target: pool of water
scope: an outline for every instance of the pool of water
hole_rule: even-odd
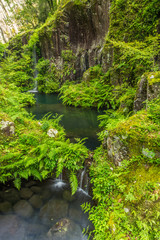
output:
[[[82,230],[87,227],[92,228],[91,224],[88,220],[88,216],[82,212],[81,205],[85,202],[92,202],[91,197],[83,191],[78,190],[74,196],[71,195],[69,185],[61,180],[48,179],[42,183],[31,180],[31,181],[22,184],[20,192],[11,185],[0,185],[0,240],[87,240],[87,235],[82,234]]]
[[[46,94],[34,93],[34,95],[36,99],[36,104],[28,109],[29,112],[33,113],[37,119],[41,119],[44,115],[48,113],[52,113],[54,116],[57,112],[58,115],[63,115],[62,119],[60,123],[64,128],[66,132],[67,136],[67,137],[71,139],[71,141],[74,141],[74,138],[87,138],[85,142],[85,144],[91,151],[100,145],[100,142],[98,141],[97,134],[99,130],[98,127],[97,116],[103,112],[98,112],[94,109],[89,109],[77,108],[63,105],[61,100],[59,99],[57,94]]]

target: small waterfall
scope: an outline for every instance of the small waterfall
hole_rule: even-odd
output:
[[[53,188],[58,189],[64,188],[63,187],[67,184],[63,181],[63,177],[62,173],[58,176],[59,177],[54,180]]]
[[[88,192],[89,185],[88,178],[88,173],[86,172],[86,168],[84,168],[81,173],[80,177],[80,181],[78,191],[80,191],[87,195],[89,195]]]
[[[28,91],[33,93],[38,92],[38,83],[36,79],[38,74],[38,70],[36,69],[37,61],[36,46],[34,46],[33,49],[33,54],[34,68],[34,88],[31,90]]]

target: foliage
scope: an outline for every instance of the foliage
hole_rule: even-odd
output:
[[[113,75],[113,78],[117,79],[118,84],[128,83],[129,86],[135,87],[139,79],[144,72],[148,72],[150,71],[157,70],[158,66],[156,62],[155,63],[155,59],[158,55],[160,50],[159,43],[159,35],[153,37],[152,36],[148,37],[143,41],[126,42],[122,41],[118,41],[115,39],[111,39],[107,36],[103,51],[107,54],[108,50],[108,48],[113,48],[114,55],[113,64],[110,70],[112,75]]]
[[[109,33],[110,37],[115,39],[118,40],[128,42],[128,41],[139,40],[144,40],[146,36],[152,35],[156,35],[159,18],[159,10],[160,4],[159,0],[133,0],[135,1],[127,0],[113,0],[111,5],[110,18],[110,29]]]
[[[55,116],[47,115],[39,122],[33,119],[33,116],[30,116],[23,107],[27,104],[28,100],[31,104],[33,101],[33,96],[29,93],[21,93],[15,85],[4,82],[0,86],[0,107],[1,111],[0,116],[0,123],[2,120],[7,121],[14,122],[15,128],[15,134],[11,136],[6,135],[0,129],[0,144],[1,154],[0,161],[1,165],[0,170],[0,182],[4,183],[10,179],[14,180],[15,186],[20,189],[21,178],[27,179],[31,176],[40,180],[44,179],[52,175],[56,170],[58,175],[65,169],[71,173],[72,185],[71,183],[73,193],[77,190],[76,180],[76,174],[77,170],[83,168],[83,164],[88,155],[88,151],[81,140],[77,144],[70,143],[69,139],[66,141],[64,130],[59,124],[61,116]],[[56,129],[58,133],[55,138],[49,137],[48,134],[48,129]]]
[[[101,67],[97,66],[96,66],[89,69],[90,73],[90,79],[86,81],[84,80],[80,83],[79,84],[75,84],[67,82],[60,88],[61,98],[65,104],[72,105],[76,107],[80,106],[85,107],[97,107],[98,109],[104,107],[110,108],[111,107],[115,109],[116,107],[116,102],[112,93],[113,87],[109,82],[109,77],[108,73],[104,74],[102,72]]]
[[[113,239],[117,240],[122,239],[146,239],[150,240],[159,238],[158,231],[159,227],[160,205],[158,200],[159,198],[159,167],[152,165],[145,168],[147,159],[143,156],[138,156],[128,161],[124,160],[121,167],[114,168],[107,158],[107,153],[104,149],[100,148],[95,151],[94,161],[90,173],[92,177],[93,191],[94,198],[97,202],[97,205],[91,208],[90,204],[84,204],[83,207],[85,211],[89,211],[89,218],[93,223],[95,227],[94,234],[94,239],[98,240]]]

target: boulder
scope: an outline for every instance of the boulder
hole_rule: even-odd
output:
[[[0,204],[0,212],[5,213],[11,212],[12,210],[12,206],[10,202],[6,201],[1,203]]]
[[[37,186],[32,186],[31,189],[34,193],[38,193],[37,194],[42,192],[42,188]]]
[[[20,216],[26,218],[30,218],[33,214],[34,211],[33,210],[32,206],[25,200],[20,200],[20,201],[16,203],[13,207],[15,213]]]
[[[76,240],[81,240],[82,238],[82,231],[79,225],[76,224],[71,220],[67,218],[63,218],[54,225],[53,226],[48,232],[47,235],[49,239],[50,240]]]
[[[33,191],[32,193],[31,189],[27,188],[23,188],[20,190],[20,194],[21,198],[26,199],[32,198],[30,197],[33,195]]]
[[[10,136],[14,135],[15,131],[15,127],[13,122],[6,121],[2,120],[0,123],[0,129],[3,135],[4,133],[6,136]]]
[[[35,238],[39,240],[39,236],[42,234],[44,234],[48,231],[47,230],[46,226],[45,226],[41,224],[31,223],[29,224],[28,225],[26,229],[27,235],[28,236],[36,237],[38,238]]]
[[[60,199],[52,199],[46,203],[40,210],[40,218],[44,224],[48,224],[47,225],[55,223],[60,219],[66,217],[68,212],[68,205],[67,201]]]
[[[14,215],[0,215],[0,239],[3,240],[12,240],[25,239],[25,232],[24,225],[21,219],[18,217]]]
[[[29,200],[29,202],[32,206],[33,207],[38,209],[39,208],[42,206],[43,202],[40,196],[41,195],[36,194],[32,196]]]
[[[9,189],[3,192],[3,199],[6,201],[8,201],[14,204],[20,199],[20,198],[18,190],[14,189],[16,188],[13,188]]]
[[[108,154],[109,158],[113,160],[113,161],[116,166],[120,166],[121,165],[120,162],[125,159],[128,159],[129,157],[129,151],[127,147],[122,141],[123,140],[127,137],[126,136],[122,136],[123,139],[122,139],[119,137],[115,135],[112,137],[108,137],[106,142],[108,151]]]
[[[81,207],[75,203],[71,204],[73,205],[70,205],[69,211],[69,215],[68,213],[70,219],[76,222],[81,223],[82,222],[83,214]]]
[[[75,200],[75,196],[71,194],[71,192],[67,190],[66,189],[63,193],[63,199],[68,201],[71,202],[74,200]]]

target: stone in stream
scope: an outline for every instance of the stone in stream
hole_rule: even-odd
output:
[[[32,190],[28,188],[23,188],[20,190],[20,194],[21,198],[26,199],[32,198],[31,197],[33,194]]]
[[[78,225],[71,220],[67,218],[62,218],[64,219],[60,219],[52,228],[51,227],[47,234],[49,240],[81,240],[82,238],[82,231],[79,225]]]
[[[0,239],[3,240],[14,240],[25,239],[25,235],[24,222],[18,217],[14,215],[0,215]]]
[[[18,190],[17,190],[13,188],[12,188],[10,189],[9,189],[4,192],[3,193],[3,199],[6,201],[8,201],[14,204],[20,199],[19,193]]]
[[[39,240],[39,236],[47,232],[48,229],[44,225],[35,223],[29,223],[27,227],[26,228],[26,232],[28,237],[31,236],[38,237],[38,240]]]
[[[66,189],[63,193],[63,199],[64,199],[70,202],[74,200],[75,200],[75,196],[71,194],[71,192],[67,190]]]
[[[46,203],[40,210],[40,212],[39,216],[43,223],[48,225],[52,225],[52,224],[57,222],[58,220],[67,216],[68,212],[68,205],[67,201],[60,199],[52,199]]]
[[[20,201],[16,203],[13,207],[15,213],[19,216],[26,218],[30,218],[32,216],[34,211],[33,210],[32,206],[25,200],[20,200]]]
[[[69,211],[69,218],[74,221],[80,223],[82,222],[83,214],[82,210],[80,206],[76,206],[78,205],[74,203],[71,205],[70,204]]]
[[[33,207],[38,209],[39,208],[42,206],[43,202],[40,195],[36,194],[32,196],[29,200],[29,202],[32,206]]]
[[[3,214],[8,213],[12,211],[12,206],[10,202],[6,201],[1,203],[0,204],[0,212],[5,213]]]
[[[32,186],[31,189],[34,193],[41,193],[42,192],[42,188],[37,186]]]

